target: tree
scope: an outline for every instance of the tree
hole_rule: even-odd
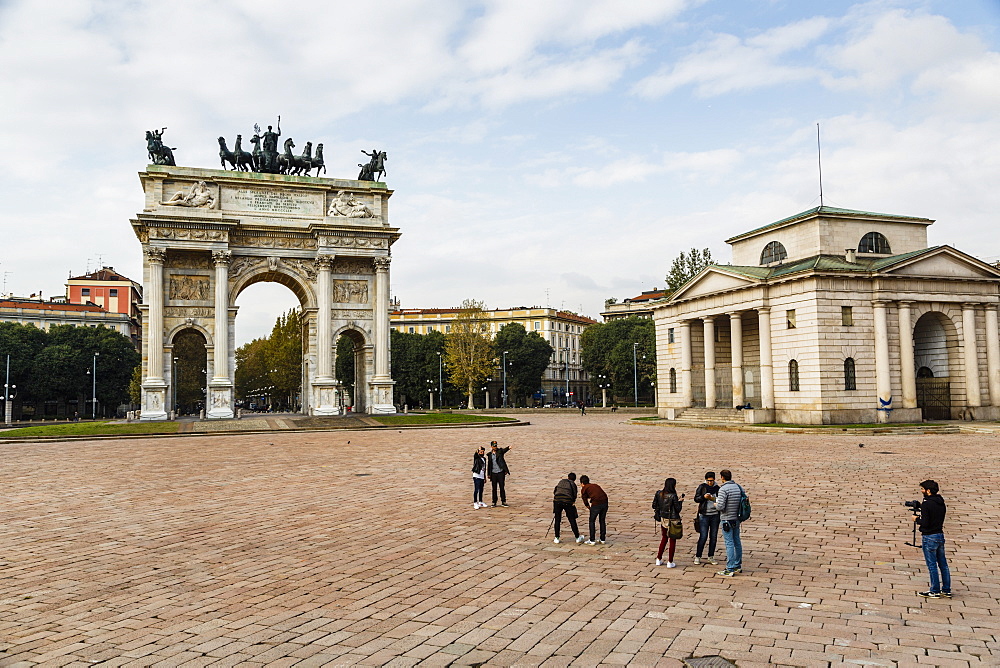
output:
[[[399,332],[393,329],[390,333],[391,359],[391,373],[395,384],[395,393],[400,404],[417,405],[429,400],[428,393],[432,389],[437,393],[439,367],[438,353],[445,354],[445,335],[437,331],[424,335]]]
[[[270,393],[269,367],[267,360],[267,339],[255,339],[239,347],[236,351],[235,391],[238,400],[248,402],[261,395]]]
[[[206,387],[207,361],[206,341],[199,331],[188,329],[183,331],[175,337],[173,347],[173,356],[178,359],[175,363],[177,404],[174,409],[179,413],[195,414],[204,407],[205,395],[202,390]]]
[[[653,320],[633,316],[592,325],[585,329],[581,337],[583,367],[588,372],[594,390],[600,384],[602,375],[610,380],[612,399],[620,398],[626,402],[634,397],[637,374],[640,395],[647,394],[655,381],[655,332]]]
[[[449,381],[453,386],[467,393],[469,409],[474,407],[473,393],[491,373],[495,365],[493,354],[493,348],[489,333],[489,323],[483,311],[483,303],[472,300],[464,300],[452,325],[452,331],[445,337],[445,352]]]
[[[142,396],[141,395],[142,371],[141,365],[137,365],[133,371],[132,377],[130,381],[128,390],[130,402],[134,405],[141,405]]]
[[[682,252],[673,261],[665,279],[667,283],[666,290],[668,294],[673,293],[702,270],[713,263],[710,250],[706,247],[700,251],[693,247],[688,253]]]
[[[46,332],[32,325],[2,322],[0,326],[0,370],[4,375],[5,383],[7,370],[7,355],[10,355],[10,383],[18,386],[18,397],[23,401],[34,401],[39,395],[30,380],[34,360],[45,347],[47,339]]]
[[[536,332],[527,332],[520,323],[508,323],[501,328],[496,337],[494,344],[494,354],[502,361],[506,350],[507,374],[507,386],[509,403],[517,403],[520,399],[526,406],[528,397],[540,389],[544,373],[555,349]]]
[[[267,351],[270,364],[269,376],[270,384],[274,389],[274,398],[279,404],[288,409],[295,409],[301,392],[302,366],[302,326],[298,309],[292,309],[277,319],[268,342]]]

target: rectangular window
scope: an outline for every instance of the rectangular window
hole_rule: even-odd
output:
[[[796,328],[796,313],[794,309],[786,310],[786,329],[792,329]]]
[[[851,306],[841,306],[842,326],[853,326],[853,314]]]
[[[408,333],[414,333],[414,327],[410,326],[409,328],[408,326]]]
[[[540,321],[534,321],[534,329],[535,331],[539,331],[541,329],[541,325]]]
[[[673,328],[669,328],[668,331],[668,343],[675,343],[675,329]]]
[[[427,332],[429,333],[434,331],[434,327],[432,326],[427,326]]]
[[[82,296],[90,296],[91,292],[90,288],[82,288],[81,293]]]
[[[451,328],[450,324],[445,326],[445,331],[446,333],[450,332]]]
[[[113,288],[109,290],[109,296],[112,297],[117,297],[118,295],[118,290]]]

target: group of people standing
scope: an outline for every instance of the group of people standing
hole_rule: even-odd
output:
[[[492,506],[496,507],[499,497],[502,507],[507,507],[505,487],[505,481],[510,472],[504,456],[511,449],[510,446],[499,449],[497,441],[491,441],[491,451],[488,455],[482,445],[474,454],[472,471],[473,475],[474,491],[473,508],[478,509],[488,506],[483,500],[485,482],[488,478],[492,484]]]
[[[729,578],[742,571],[742,546],[740,532],[740,505],[746,495],[745,490],[733,480],[731,471],[725,469],[720,472],[723,484],[717,486],[715,472],[709,471],[695,492],[694,501],[699,505],[694,525],[699,535],[694,562],[697,566],[705,559],[707,564],[718,565],[715,556],[719,528],[722,526],[727,558],[725,568],[717,574]],[[685,494],[677,495],[675,478],[667,478],[662,489],[656,491],[652,504],[655,519],[660,526],[661,538],[655,562],[657,566],[665,564],[669,568],[677,567],[674,559],[676,540],[684,535],[681,514]],[[663,561],[664,548],[668,549],[667,561]],[[704,557],[706,543],[709,553]]]

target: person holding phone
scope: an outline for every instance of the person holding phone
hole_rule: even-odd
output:
[[[715,481],[715,471],[710,471],[705,473],[705,481],[699,485],[695,493],[694,500],[699,504],[697,519],[699,535],[694,563],[697,565],[701,564],[705,546],[708,542],[708,556],[706,560],[708,564],[717,565],[717,561],[714,557],[716,551],[720,518],[719,512],[715,505],[715,501],[719,491],[719,487]]]
[[[669,544],[668,557],[666,565],[669,569],[677,566],[673,560],[677,540],[669,536],[667,527],[670,520],[680,521],[680,514],[685,494],[676,495],[676,480],[668,477],[664,482],[664,487],[656,492],[653,502],[654,516],[660,527],[662,535],[655,562],[656,566],[663,565],[663,556],[664,548]]]

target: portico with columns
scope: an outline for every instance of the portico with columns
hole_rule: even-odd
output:
[[[302,412],[314,415],[338,415],[345,409],[344,379],[335,378],[336,337],[346,335],[354,342],[357,358],[353,407],[369,413],[395,413],[389,355],[390,247],[401,234],[388,224],[388,199],[392,194],[382,183],[151,165],[139,175],[145,192],[145,207],[131,223],[143,247],[144,265],[142,420],[168,420],[173,410],[172,337],[189,328],[203,336],[207,353],[205,413],[208,419],[232,418],[235,413],[235,355],[236,299],[243,290],[257,282],[278,282],[289,288],[300,300],[304,344],[301,393]]]
[[[655,308],[659,412],[662,417],[683,420],[685,411],[716,411],[722,421],[834,424],[919,421],[923,419],[1000,419],[1000,335],[997,310],[1000,303],[1000,270],[950,246],[926,246],[927,219],[820,207],[727,240],[733,247],[734,265],[710,265]]]

